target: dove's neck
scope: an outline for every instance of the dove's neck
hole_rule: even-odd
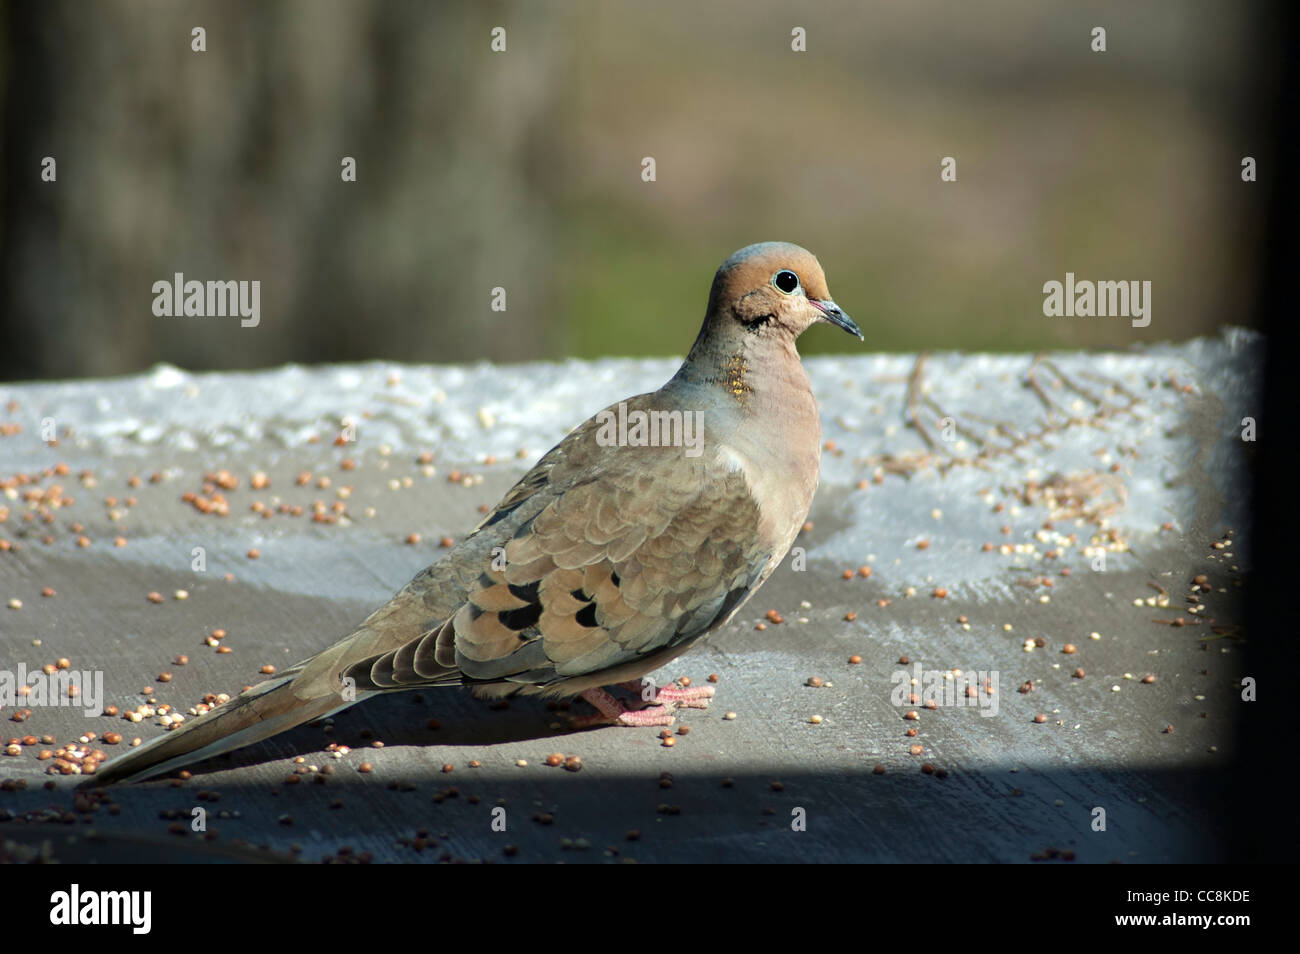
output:
[[[716,461],[729,470],[741,470],[757,499],[767,501],[758,533],[778,561],[791,545],[808,512],[818,482],[821,438],[820,416],[810,384],[792,340],[777,335],[736,335],[714,342],[703,332],[679,372],[664,388],[672,402],[702,409],[705,416],[704,438]]]
[[[728,335],[717,341],[703,332],[676,376],[665,387],[666,396],[678,404],[700,408],[706,417],[705,441],[714,442],[754,464],[759,470],[770,469],[772,478],[792,482],[805,488],[810,501],[819,464],[821,431],[818,407],[792,338],[774,335]]]
[[[702,332],[684,363],[667,387],[698,391],[712,403],[734,407],[742,417],[756,416],[767,420],[811,417],[811,424],[816,424],[817,414],[810,383],[792,339],[785,335],[727,335],[720,340],[706,332]]]

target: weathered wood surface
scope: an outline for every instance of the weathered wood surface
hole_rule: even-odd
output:
[[[1241,418],[1256,415],[1263,339],[1234,331],[1220,338],[1123,354],[888,356],[809,360],[829,448],[800,572],[789,559],[730,626],[660,676],[720,677],[712,709],[681,713],[690,732],[666,748],[649,728],[564,732],[542,702],[516,701],[499,711],[457,689],[372,700],[337,717],[331,731],[309,726],[195,769],[193,779],[114,789],[94,810],[72,793],[77,777],[50,776],[38,742],[0,760],[0,832],[11,855],[34,843],[65,859],[240,859],[249,844],[314,862],[345,847],[380,861],[467,859],[547,861],[1024,861],[1054,850],[1087,862],[1205,861],[1227,857],[1235,834],[1229,772],[1244,718],[1240,582],[1248,564],[1250,442],[1241,440]],[[209,693],[231,692],[328,644],[440,553],[440,537],[463,535],[523,470],[583,417],[627,394],[656,387],[675,367],[659,360],[492,367],[367,365],[192,376],[166,367],[138,378],[0,387],[0,420],[22,428],[0,439],[0,481],[30,474],[32,482],[8,490],[0,556],[0,609],[0,670],[57,662],[104,673],[107,703],[131,710],[146,685],[183,713]],[[930,669],[996,672],[996,716],[967,707],[892,704],[901,656]],[[4,741],[32,734],[67,743],[92,730],[110,756],[162,727],[44,706],[20,723],[1,712]],[[221,468],[239,478],[223,517],[181,499]],[[204,806],[213,839],[169,833],[168,811],[186,820]],[[325,783],[286,784],[296,757],[334,770]],[[581,755],[580,773],[544,765],[550,752]],[[346,513],[333,524],[310,519],[315,500]],[[253,512],[253,502],[304,507],[303,514]],[[203,638],[218,627],[232,651],[219,655]],[[507,832],[492,831],[492,808],[506,808]],[[42,420],[58,427],[58,446],[42,443]],[[324,751],[331,741],[352,746],[338,761]],[[192,571],[194,547],[205,549],[206,572]],[[351,419],[356,443],[333,441]],[[805,811],[806,831],[791,830],[794,809]],[[255,471],[267,473],[269,488],[249,486]],[[771,609],[785,620],[756,629]]]

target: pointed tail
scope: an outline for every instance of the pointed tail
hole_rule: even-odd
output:
[[[293,688],[299,672],[295,670],[263,682],[203,715],[190,718],[175,729],[109,762],[88,779],[85,785],[94,786],[117,782],[135,782],[219,755],[261,740],[306,722],[321,718],[356,703],[359,699],[345,700],[336,692],[303,699]]]

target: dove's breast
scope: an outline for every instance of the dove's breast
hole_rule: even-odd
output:
[[[769,570],[779,564],[795,540],[809,511],[818,484],[820,431],[819,426],[792,434],[777,448],[769,447],[770,435],[756,439],[742,432],[731,435],[729,440],[719,445],[716,461],[719,468],[742,474],[752,498],[760,502],[757,531],[760,544],[772,554]]]

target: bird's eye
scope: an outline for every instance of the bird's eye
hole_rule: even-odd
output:
[[[772,283],[781,291],[786,294],[791,294],[799,288],[799,278],[795,273],[789,270],[781,270],[773,276]]]

